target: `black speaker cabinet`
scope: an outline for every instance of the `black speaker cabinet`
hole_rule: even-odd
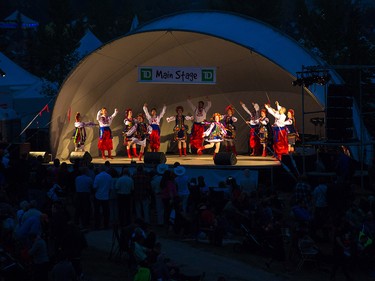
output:
[[[81,161],[87,164],[91,163],[92,159],[92,158],[89,152],[85,151],[82,152],[78,151],[72,151],[70,155],[70,162],[73,163],[77,161]]]
[[[214,160],[215,165],[234,165],[237,163],[237,159],[235,154],[231,152],[220,152],[215,155]]]
[[[43,163],[48,163],[52,161],[52,157],[51,154],[46,153],[48,152],[42,151],[30,151],[29,153],[29,157],[37,157],[35,158],[41,157],[43,159],[42,162]]]
[[[162,164],[166,163],[166,157],[164,153],[162,152],[146,152],[144,155],[144,163],[147,164]]]

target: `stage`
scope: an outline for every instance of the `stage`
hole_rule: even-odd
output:
[[[236,164],[232,165],[216,165],[211,154],[181,156],[172,154],[166,154],[166,163],[172,170],[174,162],[178,162],[186,168],[186,174],[189,178],[189,179],[203,176],[207,185],[210,186],[217,186],[220,181],[224,181],[229,177],[234,177],[238,183],[243,176],[243,170],[248,169],[254,185],[257,186],[261,178],[265,178],[272,186],[274,179],[274,168],[278,168],[281,166],[280,162],[270,156],[265,157],[259,156],[238,155]],[[124,168],[128,168],[131,173],[135,172],[135,164],[144,163],[147,171],[147,169],[152,169],[156,164],[140,161],[136,158],[130,159],[126,157],[115,156],[113,159],[104,159],[97,157],[93,157],[92,162],[93,164],[98,165],[103,164],[106,160],[110,161],[111,165],[116,168],[119,172]]]
[[[218,167],[230,169],[261,168],[280,166],[280,162],[270,156],[264,157],[259,156],[237,155],[237,163],[234,165],[216,165],[213,159],[213,155],[206,154],[198,156],[199,155],[192,155],[182,156],[170,154],[166,154],[166,165],[172,165],[176,162],[179,162],[183,166],[192,168],[197,167],[203,168],[202,167],[210,168]],[[131,161],[135,161],[137,163],[144,163],[144,159],[140,162],[137,157],[131,159],[127,157],[120,156],[116,156],[111,159],[108,158],[105,160],[100,157],[92,157],[92,163],[97,164],[103,164],[107,160],[114,165],[126,165],[131,164]]]

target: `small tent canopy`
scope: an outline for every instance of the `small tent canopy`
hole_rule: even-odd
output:
[[[102,46],[103,43],[94,35],[90,29],[87,29],[83,37],[81,38],[79,47],[76,50],[81,58],[87,55],[93,51],[101,46]]]
[[[26,16],[19,11],[17,10],[7,17],[1,22],[0,23],[0,28],[9,29],[15,29],[19,27],[17,26],[21,26],[23,29],[36,28],[40,25],[39,24],[38,22]]]
[[[175,115],[175,108],[179,105],[184,106],[184,115],[193,114],[186,101],[189,96],[194,104],[201,100],[210,99],[212,104],[208,117],[215,112],[223,113],[227,104],[233,104],[238,118],[237,127],[237,146],[239,152],[248,152],[248,128],[245,122],[249,117],[240,106],[241,100],[250,108],[253,101],[261,105],[270,102],[273,107],[276,100],[284,107],[295,109],[297,124],[301,129],[302,113],[302,92],[300,87],[293,87],[291,82],[296,79],[296,72],[301,71],[302,65],[309,66],[324,64],[290,38],[271,27],[253,19],[233,14],[208,11],[206,12],[189,12],[172,15],[151,22],[139,27],[130,33],[99,48],[83,59],[62,85],[53,111],[50,136],[50,142],[53,155],[61,159],[67,159],[73,148],[71,139],[74,128],[73,121],[66,123],[67,112],[80,112],[84,121],[95,121],[98,110],[104,106],[111,114],[116,107],[120,112],[112,124],[115,152],[119,154],[124,151],[122,140],[123,121],[126,108],[132,108],[135,114],[142,111],[143,104],[147,103],[150,108],[155,107],[160,111],[164,103],[167,107],[165,117]],[[142,83],[138,82],[138,66],[192,66],[217,67],[216,85],[197,84],[172,84]],[[325,104],[324,87],[316,85],[311,91],[304,91],[305,111],[310,112],[323,111]],[[172,139],[174,123],[167,123],[164,118],[161,123],[161,151],[167,152],[173,150],[174,146]],[[94,157],[98,155],[97,145],[98,129],[88,129],[86,148]],[[306,122],[306,133],[314,134],[316,129],[310,122]],[[339,79],[335,73],[331,73],[332,80],[338,84]],[[315,113],[322,118],[324,113]]]

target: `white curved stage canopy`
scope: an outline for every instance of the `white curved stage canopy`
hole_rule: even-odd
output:
[[[143,104],[147,103],[149,108],[156,107],[160,113],[163,103],[168,107],[164,117],[175,116],[175,108],[179,105],[183,105],[185,116],[192,113],[186,100],[189,96],[194,104],[208,97],[212,102],[212,107],[209,111],[209,116],[216,112],[223,113],[227,104],[234,104],[236,111],[234,115],[238,117],[237,128],[237,152],[248,152],[248,128],[244,121],[250,118],[239,105],[241,100],[250,108],[253,101],[262,105],[270,100],[272,106],[277,100],[284,107],[295,109],[298,127],[301,132],[302,116],[302,95],[301,87],[294,87],[291,82],[296,79],[296,72],[301,71],[302,66],[324,66],[322,61],[315,57],[290,38],[271,27],[253,19],[233,14],[213,12],[190,12],[168,16],[148,23],[123,37],[108,43],[86,56],[67,78],[63,85],[57,98],[52,117],[50,137],[52,155],[60,159],[67,159],[74,148],[72,137],[74,130],[74,114],[80,112],[84,121],[95,121],[98,110],[102,107],[106,107],[111,115],[116,107],[120,112],[111,125],[114,138],[114,155],[125,155],[122,135],[124,114],[127,108],[132,108],[135,114],[142,111]],[[153,67],[161,66],[172,67],[214,67],[216,71],[216,84],[144,83],[138,81],[138,67]],[[305,115],[305,134],[321,134],[309,121],[311,117],[324,117],[325,96],[323,86],[315,85],[305,92],[305,112],[318,112],[313,115]],[[174,122],[169,123],[163,118],[161,125],[161,152],[176,152],[176,144],[172,139]],[[87,128],[86,150],[94,157],[100,155],[97,148],[98,128]],[[339,77],[331,72],[333,83],[340,83]],[[66,117],[70,109],[72,115],[69,123]]]

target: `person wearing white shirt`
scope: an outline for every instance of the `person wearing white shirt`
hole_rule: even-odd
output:
[[[119,220],[120,226],[128,226],[131,222],[131,206],[132,193],[134,190],[134,180],[130,177],[128,169],[123,169],[122,176],[117,179],[115,186],[117,193],[118,210],[119,216]]]
[[[273,127],[273,142],[274,140],[273,146],[274,152],[278,159],[281,160],[282,155],[287,154],[288,154],[288,136],[285,125],[286,115],[286,111],[285,107],[281,107],[278,102],[277,100],[276,102],[277,110],[273,109],[269,104],[265,104],[265,108],[267,109],[269,113],[275,117],[275,121]]]
[[[149,113],[148,108],[146,102],[143,107],[144,112],[148,121],[150,126],[152,127],[152,131],[150,135],[150,147],[152,152],[158,152],[160,148],[160,122],[166,111],[166,105],[164,105],[160,114],[157,114],[157,112],[156,108],[152,108],[151,110],[151,114]]]
[[[191,135],[190,142],[191,148],[197,149],[198,150],[203,144],[203,134],[205,130],[207,114],[212,105],[211,101],[206,97],[207,104],[206,107],[204,101],[200,101],[198,102],[198,106],[195,106],[188,97],[187,101],[189,105],[193,111],[194,123],[191,131]]]
[[[104,159],[106,159],[105,154],[106,149],[108,152],[108,158],[113,158],[111,154],[111,152],[112,148],[113,150],[112,133],[110,126],[112,122],[114,117],[117,115],[118,111],[117,107],[111,116],[108,116],[108,114],[107,110],[104,106],[102,109],[98,111],[97,116],[97,120],[99,123],[99,135],[98,148],[101,152],[103,160]]]

